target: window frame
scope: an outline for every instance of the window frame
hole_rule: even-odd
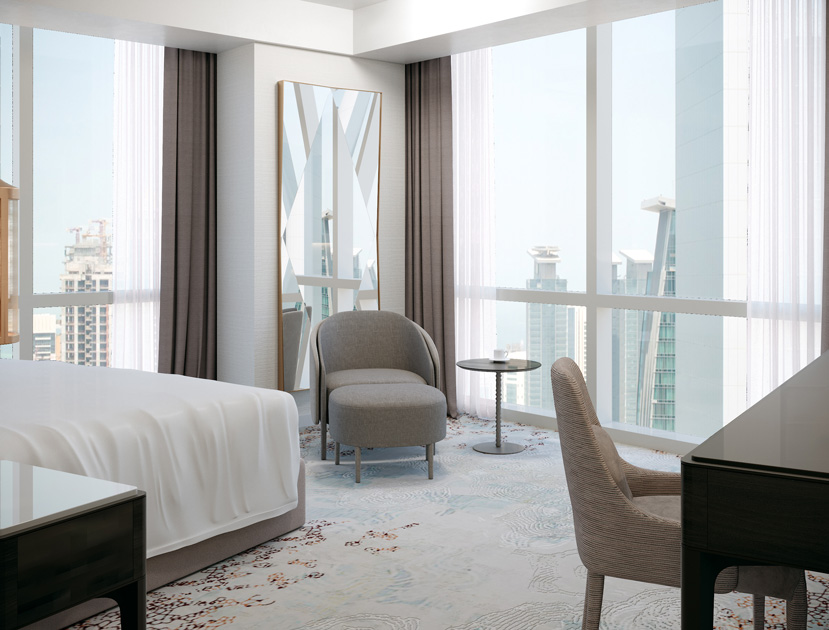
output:
[[[586,135],[587,139],[586,176],[587,185],[586,222],[586,290],[582,292],[564,292],[496,287],[496,301],[577,306],[586,308],[586,334],[587,386],[599,418],[604,420],[612,417],[612,323],[613,309],[666,312],[739,318],[747,319],[747,301],[620,294],[613,294],[612,270],[612,23],[586,28],[587,120]],[[603,422],[613,435],[625,442],[684,454],[704,439],[699,437],[615,422]],[[556,428],[555,419],[551,413],[521,405],[505,404],[504,418],[543,427]]]
[[[94,293],[33,293],[34,241],[33,194],[34,186],[33,167],[34,163],[33,140],[34,127],[33,108],[34,70],[33,65],[34,47],[34,28],[13,25],[14,32],[15,74],[12,98],[18,115],[13,122],[14,154],[20,157],[15,163],[15,177],[21,191],[19,228],[20,232],[20,339],[15,358],[29,361],[34,358],[33,314],[35,309],[74,306],[104,306],[113,304],[114,294],[111,290]]]

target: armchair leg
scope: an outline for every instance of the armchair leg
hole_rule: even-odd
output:
[[[805,630],[807,626],[808,604],[808,600],[806,588],[805,573],[801,578],[792,596],[786,603],[787,630]]]
[[[361,479],[360,477],[361,455],[361,449],[358,445],[355,449],[355,468],[356,466],[355,475],[355,482],[359,484]]]
[[[321,425],[321,460],[327,460],[327,423],[323,418],[320,423]]]
[[[434,443],[426,446],[427,453],[428,469],[428,477],[430,480],[434,478],[433,468],[434,466]]]
[[[339,465],[340,463],[340,444],[339,442],[335,442],[335,465]]]
[[[588,572],[586,588],[582,630],[598,630],[600,621],[603,596],[604,576],[594,573]]]
[[[753,624],[754,630],[764,630],[765,610],[765,595],[753,594]]]

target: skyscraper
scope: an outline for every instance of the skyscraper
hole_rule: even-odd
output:
[[[526,307],[527,327],[527,358],[542,362],[542,369],[532,371],[527,374],[525,394],[527,406],[553,409],[552,390],[550,386],[548,370],[558,357],[575,356],[574,339],[571,344],[569,332],[571,328],[567,305],[527,303]],[[548,291],[567,291],[567,281],[557,276],[557,265],[561,260],[558,246],[536,246],[527,251],[533,260],[534,269],[533,278],[526,280],[526,288],[531,289],[540,289]]]
[[[46,360],[61,360],[61,337],[58,331],[58,318],[53,314],[37,314],[33,316],[33,360],[39,361]]]
[[[107,220],[91,221],[90,228],[84,233],[81,228],[73,228],[75,243],[65,247],[65,271],[60,276],[60,286],[65,293],[108,291],[112,289],[112,251],[111,236],[107,231]],[[63,309],[64,337],[64,361],[80,365],[99,366],[109,366],[109,348],[110,310],[108,305],[92,305],[88,306],[68,306]],[[91,228],[97,223],[97,231]]]
[[[645,311],[642,318],[639,365],[637,422],[640,426],[675,431],[675,377],[676,373],[675,322],[676,315],[672,313]],[[675,296],[676,246],[675,228],[676,214],[674,200],[660,196],[642,202],[641,209],[659,214],[659,219],[652,270],[648,273],[645,294],[655,296]]]
[[[641,338],[645,312],[641,311],[614,309],[614,334],[617,338],[614,347],[614,360],[616,364],[614,371],[614,393],[613,420],[619,422],[637,424]],[[628,249],[619,251],[625,262],[625,277],[615,280],[614,292],[618,294],[641,295],[646,294],[648,277],[653,268],[653,254],[645,250]]]

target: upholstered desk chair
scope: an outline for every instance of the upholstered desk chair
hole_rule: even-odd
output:
[[[552,385],[563,459],[572,507],[579,556],[588,571],[582,629],[599,629],[605,575],[674,587],[680,587],[681,529],[680,474],[649,470],[634,466],[619,456],[610,437],[601,427],[579,367],[568,357],[556,361],[551,370]],[[722,571],[716,581],[715,592],[723,593],[735,590],[754,594],[754,627],[758,630],[764,628],[764,595],[786,599],[787,627],[791,630],[805,630],[807,613],[805,575],[802,570],[779,567],[731,567]]]
[[[312,330],[310,343],[314,370],[311,380],[311,411],[315,423],[321,424],[321,459],[326,460],[329,399],[333,391],[348,386],[381,385],[426,385],[436,388],[440,381],[440,364],[435,344],[425,330],[404,316],[388,311],[353,311],[338,313],[322,321]],[[392,441],[370,445],[378,447],[398,445]],[[443,397],[443,432],[445,436],[445,397]],[[351,389],[352,399],[361,392]],[[344,440],[345,445],[360,446]]]

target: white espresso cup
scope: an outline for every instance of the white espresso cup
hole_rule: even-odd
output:
[[[508,350],[504,349],[494,349],[492,352],[492,361],[503,362],[508,360]]]

